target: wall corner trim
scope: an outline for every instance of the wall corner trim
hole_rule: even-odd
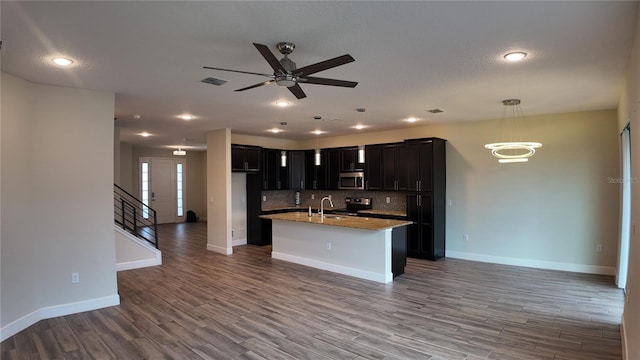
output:
[[[119,305],[120,301],[119,295],[115,294],[109,296],[64,304],[45,307],[36,310],[0,328],[0,341],[3,341],[34,324],[41,320],[78,313]]]
[[[621,338],[622,354],[623,360],[631,359],[629,358],[628,347],[628,342],[627,335],[625,331],[625,321],[624,312],[622,315],[620,328]]]
[[[615,267],[610,267],[594,265],[581,264],[565,263],[537,260],[494,256],[490,255],[452,251],[451,251],[446,250],[446,257],[482,262],[525,267],[573,272],[615,276]]]

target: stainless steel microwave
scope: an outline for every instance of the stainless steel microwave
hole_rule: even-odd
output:
[[[339,189],[354,190],[364,190],[364,184],[365,186],[364,177],[364,172],[344,172],[340,174],[339,185]]]

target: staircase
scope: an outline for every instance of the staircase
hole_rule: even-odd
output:
[[[138,199],[114,183],[114,221],[117,226],[128,233],[138,238],[143,240],[157,249],[158,249],[157,218],[156,211],[148,206]]]

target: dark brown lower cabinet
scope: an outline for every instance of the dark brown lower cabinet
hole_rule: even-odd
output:
[[[445,256],[444,222],[434,217],[434,200],[432,195],[427,193],[407,194],[407,219],[414,222],[407,227],[407,253],[409,257],[436,260]]]
[[[393,276],[394,278],[404,273],[407,261],[407,226],[403,226],[392,229],[392,256],[391,263]]]

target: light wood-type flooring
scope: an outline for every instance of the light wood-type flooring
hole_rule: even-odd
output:
[[[613,277],[562,272],[473,262],[447,258],[435,262],[409,259],[405,273],[390,284],[381,284],[271,259],[270,247],[238,246],[230,257],[206,251],[206,223],[160,226],[160,247],[163,252],[163,266],[118,272],[118,285],[121,302],[119,306],[41,321],[1,343],[1,360],[42,358],[71,359],[410,359],[621,359],[620,320],[623,302],[622,292],[615,287]]]

